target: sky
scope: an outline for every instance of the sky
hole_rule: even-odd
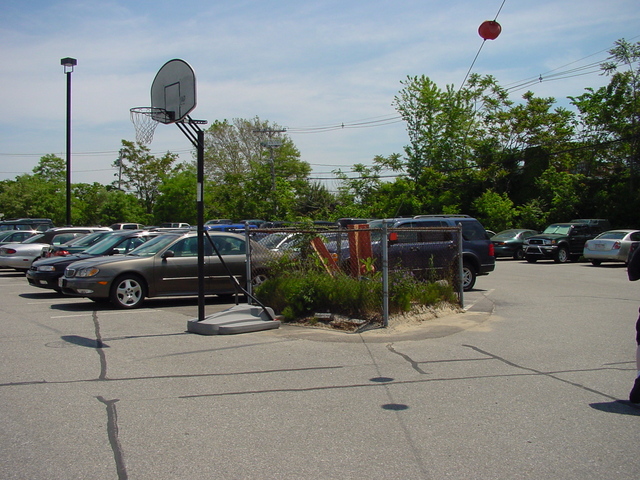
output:
[[[449,84],[459,88],[469,72],[493,75],[517,102],[528,89],[538,96],[554,96],[560,106],[569,106],[567,98],[607,84],[598,67],[618,39],[640,42],[640,2],[636,0],[339,0],[274,1],[118,0],[6,0],[0,4],[0,104],[4,105],[0,123],[0,180],[31,173],[43,155],[54,154],[66,159],[66,81],[60,59],[71,56],[78,62],[72,74],[72,183],[112,183],[118,174],[114,164],[123,140],[136,140],[128,109],[150,105],[150,88],[157,71],[169,60],[177,58],[188,62],[196,74],[197,104],[190,117],[208,121],[258,118],[283,127],[312,169],[311,178],[331,187],[334,170],[349,172],[353,164],[372,165],[373,157],[401,153],[408,142],[406,128],[392,105],[408,76],[426,75],[443,89]],[[193,146],[177,126],[160,124],[149,147],[155,156],[174,151],[185,161],[193,160]],[[498,39],[483,41],[477,30],[482,21],[496,19],[503,29]]]

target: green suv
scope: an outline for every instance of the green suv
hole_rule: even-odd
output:
[[[555,263],[577,262],[582,255],[586,241],[592,239],[600,233],[611,228],[609,222],[601,219],[578,219],[570,222],[550,224],[542,233],[530,237],[524,241],[524,255],[527,262],[532,263],[542,259],[552,259]]]

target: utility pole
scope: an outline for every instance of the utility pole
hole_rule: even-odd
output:
[[[273,138],[275,134],[280,134],[286,132],[286,129],[274,129],[267,128],[263,129],[254,130],[254,133],[260,133],[265,134],[269,139],[260,143],[262,146],[267,147],[270,151],[270,159],[272,183],[272,198],[274,215],[274,219],[277,219],[277,211],[276,188],[275,162],[274,155],[274,149],[279,147],[283,144],[281,140]]]
[[[116,161],[118,166],[118,175],[117,173],[118,179],[118,190],[121,190],[122,178],[122,167],[123,151],[121,148],[119,152],[119,157]]]

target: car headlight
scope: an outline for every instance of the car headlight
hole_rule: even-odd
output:
[[[98,274],[100,270],[98,268],[94,267],[89,267],[85,268],[77,269],[75,277],[90,277],[94,276]]]
[[[37,271],[44,272],[51,272],[55,271],[55,267],[51,265],[42,265],[44,266],[39,266],[37,267]]]
[[[529,239],[525,239],[523,243],[526,245],[529,245]]]

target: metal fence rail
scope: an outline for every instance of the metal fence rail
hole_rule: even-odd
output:
[[[410,311],[433,303],[442,297],[459,305],[463,305],[462,270],[462,237],[460,227],[401,228],[391,229],[384,222],[382,228],[371,228],[367,225],[352,225],[348,228],[278,229],[253,229],[245,235],[258,244],[247,251],[247,277],[253,280],[248,287],[250,292],[289,318],[300,316],[317,319],[340,318],[347,322],[388,325],[390,315]]]

